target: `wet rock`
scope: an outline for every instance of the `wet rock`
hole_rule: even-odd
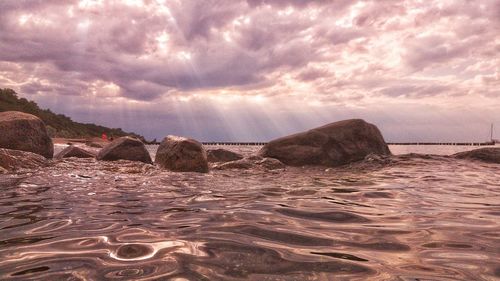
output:
[[[0,148],[0,173],[10,171],[14,171],[20,169],[33,169],[38,168],[45,165],[47,161],[43,156],[30,152]]]
[[[447,156],[429,154],[413,153],[408,153],[406,154],[402,154],[393,156],[393,158],[408,160],[409,159],[420,159],[431,160],[440,157],[445,157]]]
[[[500,148],[479,148],[481,149],[477,149],[469,151],[458,153],[453,155],[453,157],[461,159],[466,159],[477,160],[490,163],[495,163],[500,164]]]
[[[369,154],[364,158],[364,162],[368,163],[373,164],[387,165],[392,163],[393,161],[392,156],[388,155],[373,154]]]
[[[352,119],[333,123],[304,132],[288,136],[274,140],[265,145],[259,153],[261,156],[275,158],[288,165],[299,166],[306,165],[338,166],[362,160],[369,154],[390,155],[389,149],[377,127],[360,119]]]
[[[374,162],[383,162],[390,158],[384,155],[372,154],[368,154],[364,159],[365,161]]]
[[[224,163],[220,164],[214,166],[214,169],[220,170],[243,169],[245,170],[250,169],[258,169],[271,170],[282,169],[286,167],[282,162],[277,159],[272,158],[252,157],[248,157],[238,160]]]
[[[57,154],[54,158],[59,159],[72,157],[81,158],[93,158],[96,156],[91,152],[87,151],[81,148],[77,147],[73,145],[70,145]]]
[[[135,138],[129,137],[120,137],[112,142],[106,146],[98,153],[97,158],[99,160],[111,161],[122,160],[138,161],[150,164],[152,161],[150,156],[143,142]]]
[[[96,142],[87,142],[84,144],[90,147],[97,148],[102,148],[105,146],[101,144]]]
[[[0,112],[0,131],[2,135],[0,139],[0,147],[9,149],[25,151],[36,153],[48,158],[52,158],[53,156],[54,150],[52,141],[47,132],[45,125],[41,119],[33,115],[15,111],[8,111],[6,112]]]
[[[255,162],[247,158],[229,162],[214,166],[214,169],[221,170],[241,169],[250,169],[255,167],[256,166]]]
[[[257,155],[251,155],[247,157],[246,158],[246,159],[254,161],[259,161],[264,159],[264,157]]]
[[[161,167],[172,171],[185,172],[208,172],[208,164],[206,152],[201,143],[193,139],[175,136],[167,136],[161,143],[156,154],[155,163]]]
[[[268,170],[272,170],[281,169],[285,168],[285,164],[284,164],[280,161],[278,159],[270,158],[263,158],[265,159],[256,162],[256,164]]]
[[[207,158],[208,162],[228,162],[243,159],[243,157],[241,154],[228,150],[220,148],[216,149],[208,149],[207,152]]]

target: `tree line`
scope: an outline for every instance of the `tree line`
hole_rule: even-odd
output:
[[[31,114],[37,116],[46,124],[50,137],[71,138],[78,138],[99,137],[104,133],[109,137],[133,136],[138,138],[145,142],[144,137],[134,133],[125,132],[120,128],[110,128],[90,123],[81,123],[73,121],[72,119],[62,114],[53,113],[50,109],[42,109],[34,102],[23,98],[19,98],[16,92],[11,89],[7,88],[5,89],[0,89],[0,112],[9,111],[19,111]]]

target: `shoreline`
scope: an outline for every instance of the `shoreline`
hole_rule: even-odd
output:
[[[51,138],[54,145],[55,144],[61,144],[76,143],[80,143],[84,144],[90,142],[92,142],[102,144],[108,144],[111,142],[108,140],[103,140],[102,138],[96,137],[88,137],[86,138]]]

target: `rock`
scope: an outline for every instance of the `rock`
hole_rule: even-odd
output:
[[[52,141],[47,132],[45,125],[41,119],[33,115],[15,111],[9,111],[5,112],[0,112],[0,130],[1,134],[0,141],[0,147],[15,150],[19,150],[31,152],[39,154],[47,158],[52,158],[53,156],[54,150]]]
[[[214,169],[218,170],[222,170],[241,169],[250,169],[255,167],[256,166],[255,162],[249,159],[246,158],[242,159],[228,162],[214,166]]]
[[[377,127],[360,119],[352,119],[333,123],[304,132],[288,136],[274,140],[265,145],[259,152],[260,156],[275,158],[288,165],[299,166],[306,165],[338,166],[362,160],[369,154],[391,155],[389,149]]]
[[[38,168],[45,165],[47,161],[46,158],[38,154],[33,153],[19,150],[15,150],[7,149],[0,148],[0,167],[3,172],[8,171],[14,171],[20,169],[33,169]]]
[[[71,157],[82,158],[93,158],[96,156],[91,152],[87,151],[81,148],[77,147],[73,145],[70,145],[57,154],[54,158],[60,159],[65,158]]]
[[[469,151],[458,153],[453,155],[453,157],[461,159],[468,159],[477,160],[490,163],[495,163],[500,164],[500,148],[496,147],[497,148],[489,147],[487,148],[481,148]]]
[[[208,149],[207,152],[207,158],[208,162],[228,162],[243,159],[242,155],[232,151],[220,148],[216,149]]]
[[[144,144],[138,139],[130,137],[120,137],[101,149],[97,156],[97,159],[100,160],[110,161],[123,160],[138,161],[146,163],[151,164],[152,162],[151,158]]]
[[[272,170],[281,169],[285,168],[285,164],[283,164],[280,160],[272,158],[263,158],[265,159],[256,162],[256,164],[268,170]]]
[[[187,138],[175,136],[168,136],[161,142],[156,155],[155,162],[161,167],[172,171],[185,172],[208,172],[208,164],[206,152],[201,143],[195,140]]]
[[[93,142],[87,142],[84,144],[90,147],[97,148],[102,148],[105,146],[99,143]]]
[[[380,164],[389,164],[392,162],[392,158],[390,155],[372,154],[368,154],[364,159],[365,162],[368,162]]]
[[[264,158],[264,157],[257,155],[251,155],[245,158],[251,160],[253,161],[257,161],[265,159]]]
[[[282,169],[286,167],[282,162],[277,159],[272,158],[252,157],[248,157],[242,159],[224,163],[220,164],[214,166],[214,169],[218,170],[241,169],[245,170],[250,169],[258,169],[271,170]]]

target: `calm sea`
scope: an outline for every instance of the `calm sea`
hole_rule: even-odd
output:
[[[423,157],[396,157],[393,163],[385,165],[355,165],[338,168],[290,167],[283,170],[268,171],[259,169],[215,171],[205,174],[167,172],[150,165],[124,161],[106,162],[84,159],[67,159],[38,170],[0,176],[0,280],[372,280],[500,280],[500,165],[433,156]],[[478,147],[436,146],[390,146],[394,155],[411,152],[445,155]],[[258,147],[233,147],[227,148],[247,154],[255,152]],[[157,147],[150,145],[149,150],[153,156]]]

